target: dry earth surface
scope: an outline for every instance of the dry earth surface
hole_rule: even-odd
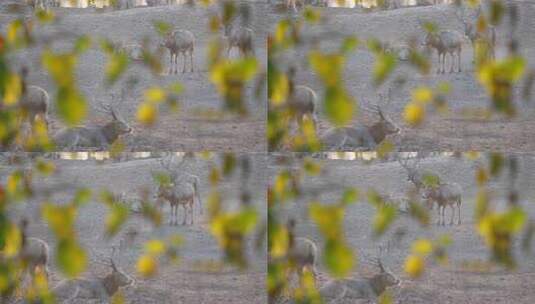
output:
[[[180,226],[167,226],[168,206],[164,208],[164,224],[158,228],[138,216],[132,216],[117,236],[109,240],[104,237],[105,218],[108,211],[105,205],[94,200],[80,208],[76,224],[77,235],[82,244],[88,251],[90,261],[86,277],[104,276],[110,270],[98,262],[109,257],[112,245],[116,246],[129,230],[137,231],[137,235],[133,243],[116,253],[115,258],[118,263],[126,272],[135,276],[137,281],[136,285],[123,290],[126,302],[142,304],[150,303],[159,304],[192,303],[205,304],[228,303],[267,303],[265,290],[266,262],[265,247],[259,250],[254,248],[252,237],[248,242],[246,253],[251,263],[249,268],[242,270],[227,266],[217,266],[222,259],[222,253],[216,241],[210,233],[206,216],[207,198],[210,190],[208,176],[210,165],[219,161],[217,157],[207,160],[199,158],[188,162],[184,168],[189,173],[200,176],[200,192],[205,211],[203,216],[199,215],[199,208],[195,209],[195,225]],[[40,216],[40,207],[44,200],[60,204],[68,202],[74,196],[74,190],[65,187],[65,184],[73,183],[90,188],[95,195],[105,189],[118,193],[126,191],[130,197],[134,196],[144,187],[154,185],[151,172],[161,170],[158,160],[150,158],[119,162],[88,160],[84,161],[68,160],[56,160],[55,164],[58,169],[58,174],[47,178],[37,177],[33,184],[38,195],[35,199],[16,206],[10,212],[10,218],[16,220],[22,216],[28,217],[30,221],[28,235],[45,239],[53,249],[55,245],[55,239]],[[224,179],[218,187],[224,199],[224,207],[230,210],[238,206],[240,190],[246,187],[250,191],[252,203],[259,208],[259,221],[264,222],[266,211],[264,207],[267,177],[265,156],[250,154],[251,175],[245,186],[240,183],[237,174]],[[156,277],[147,279],[136,275],[135,266],[137,259],[143,252],[143,245],[145,241],[156,238],[165,238],[178,233],[183,238],[184,242],[179,249],[179,263],[175,265],[163,262]],[[51,286],[53,287],[63,278],[52,261],[51,274]],[[7,176],[14,168],[10,166],[0,165],[0,180],[4,183]],[[50,195],[44,195],[51,189],[57,189]],[[179,209],[179,224],[182,217],[182,209]],[[84,303],[77,299],[77,303]]]
[[[302,192],[305,196],[288,205],[283,211],[285,217],[294,217],[297,221],[296,234],[314,239],[321,249],[321,238],[315,224],[309,220],[306,205],[312,200],[327,204],[338,201],[346,187],[357,187],[361,194],[361,200],[347,208],[344,222],[345,236],[356,252],[358,260],[357,271],[352,275],[366,277],[378,271],[370,262],[378,256],[378,248],[390,242],[390,250],[383,254],[383,263],[402,279],[401,285],[390,289],[394,302],[399,304],[414,303],[454,303],[458,304],[467,303],[475,304],[496,303],[532,303],[535,298],[535,260],[533,256],[534,247],[528,255],[520,249],[521,237],[515,239],[515,256],[520,264],[515,271],[509,271],[493,266],[486,271],[481,268],[487,261],[489,252],[477,232],[473,216],[477,186],[474,180],[475,163],[471,160],[442,156],[424,159],[421,163],[421,170],[438,174],[443,182],[458,183],[462,188],[462,224],[450,226],[434,225],[437,218],[436,211],[431,212],[431,225],[427,227],[421,226],[413,219],[401,214],[386,235],[376,240],[372,237],[372,220],[376,209],[366,202],[366,191],[373,189],[383,194],[404,195],[410,186],[404,169],[395,161],[371,164],[368,165],[356,160],[323,160],[324,175],[312,177],[304,176]],[[422,278],[413,280],[405,274],[402,268],[405,257],[409,254],[412,241],[421,238],[435,239],[443,234],[449,234],[454,243],[447,249],[449,263],[445,266],[429,263]],[[519,194],[519,201],[532,219],[535,217],[535,210],[531,203],[535,195],[533,184],[535,165],[535,154],[518,154],[519,170],[517,187]],[[498,210],[505,208],[507,180],[503,177],[490,182],[489,187],[493,201]],[[269,173],[271,177],[280,170],[292,166],[284,165],[271,156],[269,164]],[[329,278],[320,259],[320,286]],[[449,223],[450,209],[446,209],[446,223]]]

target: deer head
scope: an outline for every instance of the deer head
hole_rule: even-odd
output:
[[[400,284],[401,280],[388,269],[384,267],[380,257],[373,262],[378,268],[379,268],[380,272],[371,278],[371,283],[376,292],[380,294],[388,287],[392,286],[396,286]]]
[[[375,113],[379,117],[379,121],[377,122],[371,127],[373,132],[371,133],[375,133],[374,137],[379,137],[375,139],[378,142],[382,141],[386,135],[395,134],[399,133],[401,130],[384,112],[378,102],[378,104],[370,105],[368,111]],[[379,94],[379,98],[381,103],[386,105],[390,103],[391,97],[391,88],[389,88],[387,98],[383,94]]]
[[[135,279],[126,274],[126,273],[117,267],[114,262],[113,259],[110,259],[110,265],[112,269],[112,273],[110,275],[113,281],[114,283],[115,281],[116,286],[120,287],[127,286],[131,286],[135,284]]]
[[[116,109],[124,100],[126,89],[122,89],[121,93],[120,98],[116,98],[114,94],[111,95],[112,102],[105,105],[101,103],[97,108],[97,111],[108,114],[112,117],[112,120],[105,125],[103,129],[106,137],[110,143],[116,140],[120,135],[131,133],[132,129],[126,121],[124,120]]]
[[[407,181],[411,182],[417,189],[420,189],[423,185],[420,174],[418,169],[418,165],[420,161],[420,157],[419,159],[418,157],[411,161],[412,160],[408,158],[404,159],[399,158],[398,163],[406,170],[407,174]]]

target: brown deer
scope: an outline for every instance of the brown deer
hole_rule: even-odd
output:
[[[461,205],[462,201],[461,197],[462,189],[458,184],[454,183],[439,183],[438,185],[425,187],[423,191],[422,196],[428,208],[432,209],[434,203],[436,203],[439,217],[437,221],[437,225],[445,225],[445,210],[448,205],[452,210],[451,214],[450,225],[453,225],[454,221],[455,213],[455,208],[459,209],[458,210],[458,219],[457,224],[460,225],[461,223]]]
[[[354,278],[339,280],[331,280],[319,289],[319,292],[323,300],[327,303],[355,303],[355,301],[366,300],[375,302],[384,292],[389,287],[398,285],[401,283],[400,279],[389,270],[384,267],[380,258],[379,257],[375,263],[379,269],[380,272],[369,278]]]
[[[54,139],[56,146],[63,149],[72,150],[80,148],[96,148],[105,149],[112,144],[122,135],[132,132],[132,129],[125,120],[121,117],[113,104],[116,100],[114,95],[112,95],[112,104],[102,105],[97,110],[110,115],[112,120],[105,125],[92,127],[86,126],[77,127],[64,129],[55,134]],[[125,90],[123,90],[118,105],[124,101]]]
[[[169,74],[177,74],[178,68],[178,57],[179,53],[182,54],[184,60],[183,65],[182,73],[186,73],[186,68],[187,56],[190,60],[190,72],[194,72],[194,67],[193,58],[195,42],[195,37],[191,31],[185,30],[176,30],[167,34],[164,39],[160,44],[160,47],[164,47],[168,49],[170,53],[170,59]]]
[[[379,120],[369,126],[363,125],[352,127],[344,127],[331,129],[326,132],[321,138],[325,150],[336,151],[344,151],[357,149],[361,148],[366,150],[375,149],[387,136],[399,133],[401,130],[387,115],[378,104],[374,105],[369,105],[369,109],[363,108],[366,110],[377,115]],[[380,98],[383,102],[386,98],[380,93]],[[391,92],[389,89],[388,94],[388,98],[390,101]]]
[[[438,56],[438,64],[437,73],[445,73],[445,68],[446,54],[449,54],[451,59],[450,69],[449,72],[452,73],[454,72],[455,60],[454,61],[456,55],[457,59],[457,72],[461,72],[461,53],[462,49],[463,35],[457,31],[451,30],[444,30],[436,32],[430,32],[426,33],[424,40],[423,45],[428,48],[433,48],[437,50]],[[420,20],[419,22],[421,25],[422,23]]]
[[[194,224],[194,209],[195,199],[199,202],[201,212],[202,214],[202,204],[198,189],[198,177],[190,174],[187,174],[182,177],[178,174],[178,170],[172,168],[172,161],[171,157],[167,162],[160,158],[160,165],[168,172],[170,181],[167,183],[161,183],[158,187],[156,194],[156,201],[159,206],[165,201],[169,202],[171,209],[171,218],[169,222],[170,225],[178,225],[178,207],[182,206],[184,210],[184,215],[182,225],[186,225],[188,214],[189,214],[191,226]],[[184,163],[184,158],[177,167]]]
[[[102,303],[109,303],[115,293],[122,287],[133,286],[136,282],[134,278],[133,278],[117,267],[112,257],[110,258],[108,266],[111,268],[111,272],[104,277],[92,278],[81,278],[62,281],[52,289],[52,291],[58,303],[78,303],[84,300],[98,300]]]

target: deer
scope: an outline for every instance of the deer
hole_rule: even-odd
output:
[[[110,115],[112,120],[104,125],[91,127],[87,126],[68,128],[58,131],[54,137],[54,141],[57,147],[70,149],[85,148],[97,148],[106,149],[117,140],[120,136],[131,133],[132,129],[126,121],[120,116],[113,103],[121,104],[124,100],[125,90],[124,88],[121,93],[120,101],[116,103],[116,97],[112,93],[112,104],[105,105],[101,104],[96,110]]]
[[[295,265],[297,270],[299,274],[303,274],[305,270],[311,271],[315,278],[317,275],[317,271],[316,267],[318,256],[318,250],[317,246],[314,241],[304,237],[296,237],[291,240],[290,249],[288,253],[288,260]]]
[[[418,169],[419,161],[420,163],[421,158],[417,157],[411,163],[410,159],[404,159],[398,158],[398,163],[406,170],[407,174],[407,181],[408,181],[414,185],[416,192],[420,193],[420,192],[424,187],[422,176]]]
[[[200,206],[200,210],[202,215],[202,204],[198,189],[198,184],[199,178],[190,174],[186,174],[179,178],[176,168],[174,171],[171,167],[171,158],[166,162],[162,159],[160,159],[160,165],[170,174],[170,181],[167,183],[162,183],[158,186],[155,199],[156,199],[157,205],[161,206],[164,201],[169,202],[171,209],[171,218],[169,222],[170,225],[178,225],[177,212],[178,214],[178,205],[182,206],[184,210],[184,215],[182,225],[187,225],[188,213],[190,216],[192,226],[194,223],[194,204],[196,199]],[[179,166],[184,163],[184,158]]]
[[[351,302],[358,301],[363,299],[375,302],[384,292],[388,287],[398,286],[401,282],[401,280],[389,270],[383,266],[381,259],[379,257],[374,264],[379,268],[379,273],[376,274],[369,278],[354,278],[339,280],[331,280],[324,284],[319,290],[321,296],[325,303],[338,303],[342,301],[345,303],[351,301]]]
[[[425,185],[421,174],[417,169],[420,159],[416,157],[416,161],[411,165],[409,165],[409,160],[404,160],[398,159],[398,161],[407,172],[407,180],[411,182],[415,187],[416,191],[420,194],[427,208],[432,210],[435,202],[438,206],[438,217],[437,224],[440,225],[445,225],[445,207],[450,206],[452,210],[452,215],[450,225],[454,223],[453,222],[456,206],[458,210],[458,224],[461,224],[461,204],[462,202],[461,197],[462,189],[457,183],[444,183],[440,182],[436,185]]]
[[[438,217],[437,224],[440,225],[445,225],[445,210],[448,205],[451,209],[451,214],[450,225],[454,225],[455,209],[456,207],[458,210],[458,219],[457,224],[461,225],[461,209],[462,199],[461,197],[462,189],[457,183],[439,183],[438,185],[425,187],[422,194],[422,198],[429,209],[433,209],[433,203],[437,204]]]
[[[108,265],[112,271],[103,277],[91,278],[80,278],[68,280],[64,280],[57,284],[52,290],[52,292],[55,296],[58,303],[76,303],[82,300],[98,300],[102,303],[109,303],[114,294],[121,288],[135,285],[135,279],[127,274],[117,266],[111,257]]]
[[[379,120],[369,126],[363,125],[352,127],[341,127],[328,130],[325,134],[321,136],[321,140],[325,148],[338,151],[356,149],[356,148],[375,149],[387,136],[400,133],[401,129],[387,116],[379,105],[375,104],[376,105],[369,105],[368,108],[363,109],[369,112],[374,113],[378,116]],[[386,98],[380,93],[379,97],[383,102]],[[390,101],[391,91],[389,88],[388,93],[388,98]]]
[[[245,26],[237,25],[233,25],[229,23],[224,25],[224,37],[227,43],[226,48],[227,57],[230,57],[231,49],[238,48],[240,55],[244,57],[249,56],[255,56],[254,45],[254,31],[250,28]]]
[[[23,239],[22,249],[20,253],[21,259],[27,263],[28,263],[28,271],[31,276],[35,275],[37,269],[41,269],[48,280],[49,274],[48,264],[49,262],[50,250],[48,244],[43,240],[38,238],[32,237],[28,237]]]
[[[50,105],[49,96],[46,90],[38,86],[32,85],[27,86],[23,85],[23,90],[19,105],[23,113],[23,117],[27,117],[32,127],[40,116],[48,129],[49,123],[48,112]]]
[[[195,43],[195,37],[191,31],[185,30],[174,30],[169,33],[165,36],[163,41],[160,43],[160,47],[164,47],[168,49],[170,53],[170,61],[169,74],[178,74],[178,58],[179,52],[184,58],[182,73],[186,73],[186,68],[187,56],[190,60],[190,72],[194,71],[194,67],[193,59]]]
[[[457,31],[453,30],[444,30],[437,32],[427,32],[424,38],[423,45],[427,48],[433,48],[437,50],[438,56],[438,62],[439,66],[437,69],[437,73],[445,73],[445,62],[446,54],[449,54],[451,59],[450,69],[449,72],[452,73],[454,72],[454,67],[455,63],[454,56],[458,57],[457,58],[458,67],[457,72],[461,72],[461,53],[462,49],[463,35]],[[419,22],[421,25],[422,23],[420,20]]]
[[[50,250],[49,246],[46,241],[35,237],[28,237],[26,233],[28,222],[27,218],[23,218],[20,225],[22,234],[22,244],[21,249],[19,255],[20,259],[27,265],[27,273],[33,277],[36,273],[36,270],[40,268],[48,280],[49,273],[48,266],[50,254]]]
[[[470,41],[473,49],[474,59],[476,55],[476,47],[477,43],[483,43],[487,46],[489,55],[492,60],[496,59],[495,58],[496,38],[496,30],[494,26],[490,25],[487,26],[484,31],[478,31],[476,24],[481,15],[481,5],[479,5],[474,18],[475,20],[472,22],[467,21],[464,13],[464,9],[461,8],[455,12],[456,18],[463,24],[464,34]]]

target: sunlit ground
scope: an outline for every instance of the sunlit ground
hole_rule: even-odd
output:
[[[58,152],[57,154],[59,159],[68,160],[104,160],[112,158],[110,152]],[[153,157],[154,153],[150,152],[132,152],[128,154],[130,158],[138,159],[149,158]],[[184,152],[175,152],[174,154],[181,158],[184,154]]]
[[[111,2],[110,0],[93,0],[95,1],[87,0],[60,0],[60,5],[61,7],[72,8],[84,8],[88,7],[91,2],[94,2],[94,4],[97,8],[101,8],[107,6],[109,6]],[[134,0],[134,5],[137,6],[146,6],[147,4],[146,0]],[[185,3],[185,0],[172,0],[177,4],[181,4]]]
[[[378,5],[378,0],[328,0],[328,7],[339,7],[352,8],[357,6],[361,6],[367,8],[374,7]],[[416,0],[400,0],[398,5],[405,6],[414,6],[418,4]],[[439,3],[452,3],[452,0],[443,0]]]

